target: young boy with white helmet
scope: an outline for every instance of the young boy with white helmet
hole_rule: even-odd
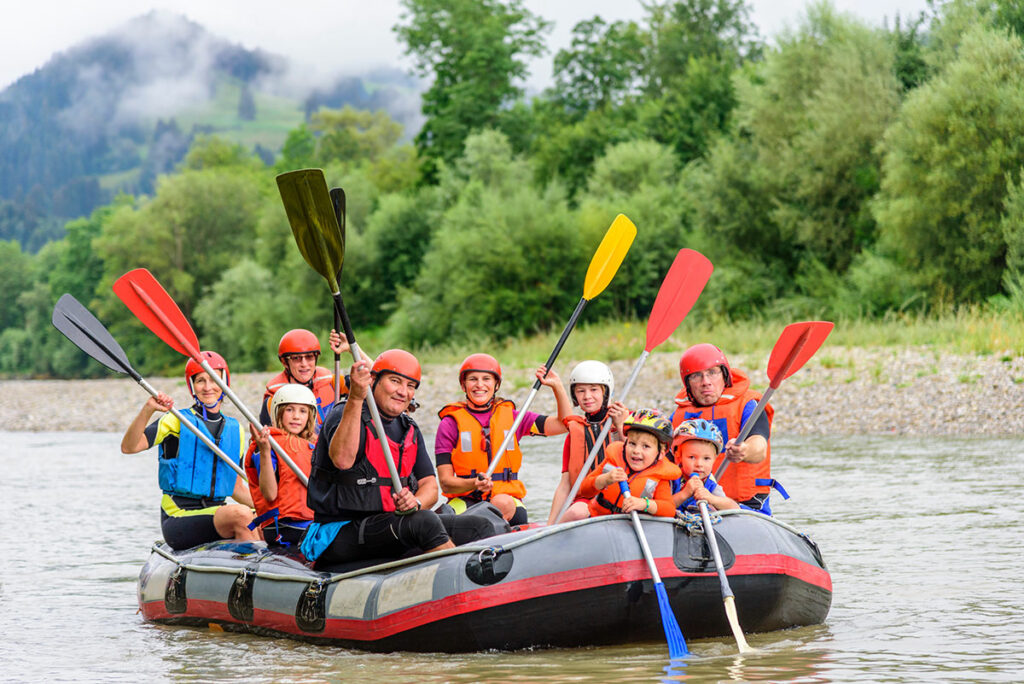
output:
[[[570,397],[574,405],[581,407],[584,416],[573,415],[566,418],[564,422],[569,431],[563,447],[562,473],[554,494],[547,524],[553,524],[581,470],[589,453],[601,431],[606,417],[612,417],[613,429],[605,439],[591,465],[591,471],[603,460],[605,447],[611,442],[621,440],[623,422],[628,413],[623,403],[611,401],[614,385],[614,378],[609,366],[593,359],[576,364],[569,377]],[[588,498],[577,492],[572,503],[560,521],[567,522],[588,517]]]

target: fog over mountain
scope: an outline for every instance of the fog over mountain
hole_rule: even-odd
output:
[[[269,159],[284,140],[284,134],[321,106],[338,107],[347,104],[364,109],[385,109],[411,133],[421,124],[417,81],[398,71],[379,70],[371,74],[343,76],[325,84],[311,81],[309,71],[293,65],[286,58],[260,50],[250,50],[213,35],[198,24],[171,12],[154,11],[54,55],[45,65],[0,92],[0,239],[16,239],[28,250],[58,236],[66,219],[87,214],[95,207],[107,202],[118,189],[138,194],[151,192],[156,175],[173,170],[197,133],[221,133],[246,145],[248,137],[261,142],[248,145]],[[274,102],[273,121],[264,121],[260,102]]]

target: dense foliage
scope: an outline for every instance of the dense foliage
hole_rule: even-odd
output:
[[[34,254],[14,241],[0,242],[0,373],[24,375],[103,373],[49,326],[50,309],[61,294],[69,291],[101,317],[142,372],[177,370],[182,359],[144,329],[110,292],[111,282],[130,268],[149,267],[191,318],[205,347],[221,349],[239,370],[271,368],[279,334],[298,325],[324,334],[333,323],[325,282],[303,262],[294,244],[273,179],[276,172],[312,165],[324,167],[330,185],[344,187],[349,198],[343,290],[355,325],[394,345],[438,345],[523,334],[561,326],[579,297],[586,266],[605,229],[620,211],[636,221],[640,235],[611,286],[588,308],[587,317],[643,317],[676,250],[687,245],[709,255],[717,269],[694,314],[721,322],[744,318],[881,316],[893,311],[940,312],[965,305],[1024,312],[1024,55],[1021,14],[1009,0],[934,2],[931,13],[875,28],[836,12],[826,1],[810,5],[799,26],[762,43],[742,0],[660,0],[649,3],[645,22],[606,22],[598,16],[576,25],[571,45],[554,56],[554,87],[527,101],[520,90],[526,57],[540,52],[547,23],[517,0],[460,1],[404,0],[405,15],[396,30],[432,84],[423,97],[425,123],[413,145],[403,144],[400,126],[382,112],[320,108],[291,133],[271,164],[253,150],[213,136],[195,136],[182,163],[157,178],[152,194],[120,197],[66,226],[66,234]]]

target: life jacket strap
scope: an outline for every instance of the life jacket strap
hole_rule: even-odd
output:
[[[622,508],[615,504],[610,501],[604,496],[603,492],[599,492],[596,498],[597,503],[603,507],[607,509],[613,513],[622,513]]]
[[[781,484],[775,478],[756,478],[754,481],[755,486],[767,486],[772,488],[779,492],[783,497],[783,498],[788,500],[790,496]]]
[[[317,477],[342,486],[375,486],[381,488],[389,488],[393,486],[390,477],[385,477],[374,475],[367,477],[360,476],[359,474],[348,471],[329,470],[318,466],[316,467]],[[400,477],[400,483],[404,486],[408,486],[411,480],[411,477]]]

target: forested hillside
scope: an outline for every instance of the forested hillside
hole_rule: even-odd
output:
[[[651,3],[644,22],[581,21],[570,47],[553,55],[555,85],[537,98],[525,98],[520,86],[526,58],[543,50],[548,24],[517,0],[402,0],[406,11],[396,31],[429,84],[421,99],[425,123],[410,144],[388,114],[347,108],[318,109],[291,130],[271,162],[240,143],[215,135],[196,135],[182,163],[157,178],[153,194],[125,194],[68,224],[66,236],[31,254],[14,242],[0,243],[0,371],[17,375],[79,375],[105,372],[52,330],[48,320],[56,298],[69,291],[98,314],[143,372],[179,370],[182,359],[147,331],[110,292],[111,282],[130,268],[149,267],[193,321],[204,347],[219,349],[238,370],[272,368],[281,332],[302,325],[323,334],[331,324],[324,281],[301,260],[273,180],[282,171],[317,165],[348,194],[348,235],[342,289],[357,328],[374,328],[383,344],[420,346],[501,338],[562,325],[577,300],[585,265],[615,213],[629,215],[640,232],[613,284],[587,309],[587,318],[645,316],[675,251],[684,246],[701,250],[716,266],[691,320],[895,317],[982,308],[1017,317],[1024,315],[1024,79],[1023,12],[1010,0],[937,2],[930,14],[871,27],[816,2],[796,28],[767,42],[759,35],[742,0],[665,0]]]
[[[86,216],[121,192],[137,195],[152,194],[157,176],[174,171],[198,135],[215,133],[249,148],[270,164],[288,132],[322,106],[337,107],[347,104],[365,109],[389,109],[402,120],[413,122],[419,116],[410,109],[415,83],[400,73],[378,72],[372,94],[363,79],[349,76],[306,93],[289,86],[289,65],[284,58],[230,44],[180,16],[156,11],[57,55],[43,67],[0,92],[0,239],[13,239],[30,252],[61,236],[67,219]]]

